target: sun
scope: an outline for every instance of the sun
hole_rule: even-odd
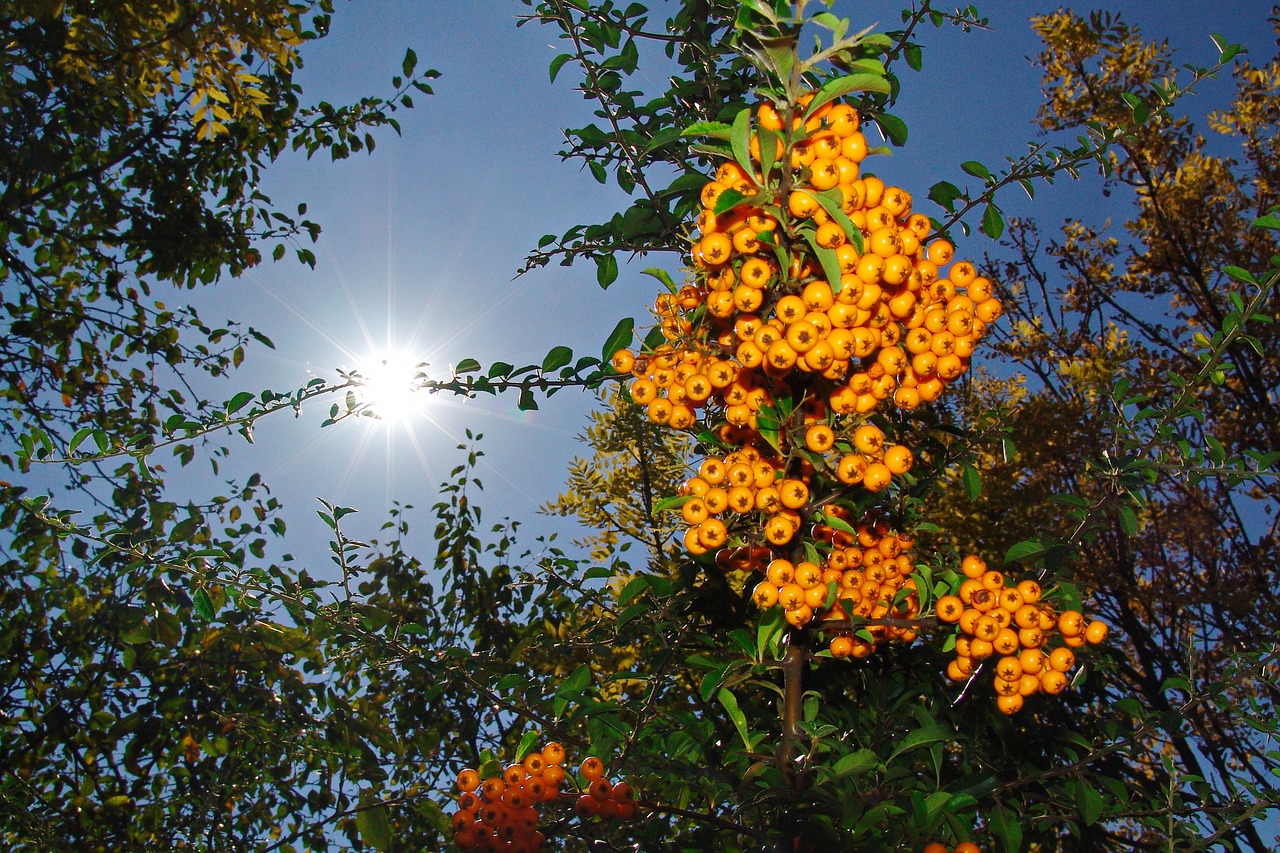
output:
[[[426,364],[403,355],[379,354],[365,359],[351,376],[358,406],[361,412],[390,424],[405,425],[424,414],[429,395],[426,385]]]

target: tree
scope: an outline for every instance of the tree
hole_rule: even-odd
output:
[[[1,646],[5,660],[0,787],[6,848],[237,848],[293,815],[316,846],[326,842],[306,816],[332,813],[333,786],[350,772],[316,721],[341,702],[347,688],[319,675],[320,646],[314,637],[257,620],[249,588],[188,582],[209,552],[305,590],[307,575],[263,560],[267,539],[284,534],[278,502],[256,475],[209,499],[169,495],[148,450],[173,424],[200,420],[221,407],[192,397],[191,373],[223,374],[240,365],[249,342],[271,343],[249,327],[211,328],[190,308],[167,309],[156,290],[208,285],[258,264],[265,244],[280,258],[287,242],[319,234],[319,225],[281,211],[256,188],[263,169],[290,147],[339,158],[374,145],[371,133],[411,103],[410,90],[429,92],[434,71],[418,72],[410,51],[392,95],[347,106],[305,105],[294,78],[301,46],[327,32],[332,3],[71,3],[15,2],[0,15],[5,61],[0,88],[0,284],[4,292],[3,421],[10,448],[0,459],[20,480],[4,482]],[[68,536],[71,511],[30,497],[21,477],[33,462],[86,444],[103,454],[98,461],[64,468],[68,504],[90,514],[83,536]],[[245,606],[212,625],[199,616],[226,604],[229,592]],[[115,450],[127,450],[124,461],[104,461]]]
[[[619,322],[596,359],[556,347],[536,366],[461,364],[423,386],[464,395],[517,390],[522,408],[564,386],[620,385],[586,435],[598,453],[570,471],[571,492],[550,508],[584,520],[582,543],[522,548],[518,521],[482,522],[475,435],[430,510],[436,546],[430,560],[404,552],[408,506],[391,513],[380,541],[354,542],[343,530],[350,508],[324,505],[338,581],[266,557],[278,505],[257,476],[201,503],[170,496],[151,459],[159,446],[193,459],[202,437],[359,384],[358,375],[284,394],[242,392],[223,405],[192,402],[132,366],[152,353],[177,370],[234,368],[240,358],[192,316],[173,342],[147,331],[174,318],[145,312],[113,342],[96,303],[130,306],[153,280],[193,284],[257,261],[255,241],[315,227],[276,216],[248,179],[289,144],[344,157],[418,85],[411,52],[391,100],[305,112],[290,77],[296,40],[320,36],[330,8],[256,6],[240,20],[170,8],[24,7],[6,23],[26,69],[6,83],[36,116],[80,98],[102,130],[5,144],[46,146],[0,162],[53,164],[25,182],[48,196],[3,209],[25,229],[5,255],[6,302],[28,336],[58,332],[109,371],[106,390],[78,392],[33,345],[8,399],[26,418],[8,465],[63,464],[80,491],[101,503],[87,523],[56,501],[6,486],[5,626],[1,796],[11,848],[434,849],[445,844],[527,850],[544,834],[571,849],[972,850],[1127,849],[1171,845],[1265,849],[1259,816],[1274,804],[1275,753],[1242,754],[1274,728],[1274,649],[1251,641],[1274,627],[1261,592],[1243,602],[1204,580],[1226,565],[1261,585],[1275,573],[1251,530],[1226,514],[1245,488],[1274,501],[1270,446],[1245,427],[1245,406],[1271,400],[1262,323],[1275,316],[1271,168],[1274,72],[1236,63],[1243,96],[1213,122],[1239,132],[1260,176],[1252,194],[1221,187],[1209,240],[1187,201],[1232,164],[1210,159],[1172,112],[1212,68],[1176,77],[1168,59],[1118,20],[1042,18],[1050,114],[1082,135],[1064,146],[1053,136],[999,172],[968,162],[981,193],[943,182],[927,190],[946,218],[908,216],[912,197],[878,170],[861,130],[873,123],[896,146],[907,138],[894,98],[923,60],[924,24],[982,25],[975,10],[907,9],[901,30],[866,34],[814,4],[685,1],[660,25],[645,4],[532,3],[529,19],[558,29],[567,47],[550,69],[577,68],[601,122],[569,132],[565,155],[637,196],[612,221],[545,238],[526,266],[590,258],[604,287],[618,278],[618,253],[659,254],[687,267],[685,282],[656,267],[655,323]],[[1138,197],[1128,275],[1109,268],[1120,249],[1077,224],[1051,249],[1069,277],[1057,296],[1029,225],[1003,219],[998,194],[1095,163]],[[973,628],[1010,593],[1061,637],[1033,692],[1064,690],[1071,651],[1101,636],[1077,611],[1101,609],[1123,637],[1069,692],[1024,698]],[[907,359],[917,328],[974,344],[994,341],[1040,382],[972,377],[965,352]],[[978,212],[984,234],[1006,240],[1001,290],[950,251]],[[676,71],[660,94],[629,89],[648,47],[665,49]],[[1174,298],[1196,332],[1150,320],[1117,290]],[[768,347],[768,367],[751,365],[758,309],[806,359]],[[1177,627],[1197,619],[1208,672],[1179,668]],[[709,487],[749,475],[754,505],[717,509]],[[570,779],[523,784],[569,752]],[[1099,451],[1087,467],[1077,461],[1082,416]],[[826,311],[842,293],[844,326],[787,310]],[[38,311],[45,283],[74,322]],[[855,168],[818,162],[832,139]],[[362,412],[355,396],[333,407],[333,420]],[[479,839],[484,824],[501,824],[511,842]],[[1161,534],[1209,526],[1217,541]],[[775,603],[804,572],[803,600]],[[824,324],[849,332],[839,356]],[[175,257],[171,228],[195,239]],[[990,448],[1024,448],[1008,464]],[[1223,41],[1220,69],[1240,52]]]
[[[1132,215],[1122,228],[1072,217],[1057,237],[1047,237],[1031,222],[1014,223],[1004,246],[1008,256],[990,260],[1009,287],[1011,323],[997,331],[1000,351],[1033,378],[1023,383],[988,383],[969,403],[970,414],[995,396],[1014,410],[1003,426],[1019,439],[1017,456],[988,455],[987,493],[971,504],[960,498],[948,527],[962,543],[991,537],[994,519],[1005,547],[1029,538],[1078,543],[1079,581],[1106,619],[1123,630],[1099,703],[1136,695],[1150,712],[1173,715],[1181,724],[1164,728],[1158,738],[1174,755],[1167,767],[1136,754],[1129,772],[1177,786],[1181,777],[1205,779],[1192,799],[1210,815],[1241,801],[1255,785],[1268,786],[1266,768],[1245,756],[1266,754],[1258,729],[1235,709],[1276,700],[1275,683],[1257,673],[1237,678],[1211,703],[1202,691],[1243,649],[1268,648],[1279,630],[1265,592],[1276,584],[1275,525],[1266,508],[1276,501],[1276,479],[1249,475],[1275,463],[1274,324],[1257,321],[1277,315],[1275,292],[1258,292],[1246,270],[1265,270],[1278,249],[1274,232],[1252,226],[1274,203],[1275,57],[1260,67],[1241,61],[1233,71],[1238,90],[1231,104],[1208,115],[1210,128],[1237,147],[1236,158],[1213,154],[1190,120],[1158,111],[1148,101],[1175,68],[1169,47],[1144,41],[1136,29],[1117,18],[1062,13],[1035,20],[1044,43],[1045,100],[1041,123],[1047,131],[1141,118],[1141,131],[1115,149],[1104,164],[1108,192],[1131,199]],[[1135,502],[1080,529],[1078,518],[1053,509],[1050,500],[1071,494],[1078,507],[1105,505],[1119,494]],[[1235,332],[1244,315],[1256,322],[1224,348],[1229,364],[1197,388],[1187,381],[1203,368],[1205,346],[1218,347]],[[1217,831],[1242,849],[1266,849],[1260,828],[1250,823]],[[1186,408],[1164,410],[1171,395],[1186,395]],[[1141,836],[1158,845],[1162,829]]]

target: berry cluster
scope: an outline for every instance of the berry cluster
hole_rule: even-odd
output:
[[[911,212],[911,195],[860,171],[868,151],[856,111],[846,104],[826,103],[795,119],[788,133],[776,108],[767,102],[756,111],[750,171],[738,162],[723,163],[701,193],[703,208],[691,249],[694,272],[691,282],[656,299],[662,342],[638,355],[624,348],[613,355],[613,368],[634,377],[629,393],[654,422],[685,430],[706,424],[728,452],[709,459],[685,487],[686,548],[697,555],[731,543],[785,546],[801,531],[814,486],[882,491],[913,465],[913,453],[904,445],[887,443],[883,430],[866,419],[886,399],[907,410],[934,399],[966,370],[974,347],[1002,310],[989,282],[968,261],[952,264],[953,246],[941,238],[925,244],[932,227],[927,217]],[[762,156],[761,139],[774,141],[773,156]]]
[[[910,554],[913,540],[892,532],[885,522],[861,521],[853,534],[825,525],[815,525],[815,537],[831,547],[823,566],[805,560],[797,563],[777,557],[764,568],[766,579],[756,584],[752,599],[762,610],[781,604],[789,623],[800,628],[813,622],[829,636],[829,649],[835,658],[868,657],[881,642],[894,639],[910,642],[917,636],[911,621],[921,614],[916,582],[911,576],[914,566]],[[856,633],[849,628],[851,616],[874,622]],[[838,507],[829,508],[830,517],[843,522],[848,512]]]
[[[733,133],[732,156],[703,188],[696,232],[690,238],[691,278],[655,299],[657,329],[642,352],[622,348],[611,357],[614,370],[632,377],[628,392],[652,422],[698,434],[705,457],[680,493],[685,549],[694,556],[714,553],[721,568],[765,573],[751,593],[761,610],[780,605],[792,627],[823,632],[834,657],[866,657],[885,639],[913,640],[922,615],[909,541],[872,513],[850,527],[853,507],[860,513],[912,469],[916,456],[908,445],[892,441],[882,402],[907,412],[935,400],[968,369],[971,355],[1002,309],[991,282],[968,261],[954,259],[954,245],[935,235],[929,218],[913,211],[911,194],[861,170],[869,151],[856,110],[847,104],[815,101],[812,93],[789,105],[762,104],[753,112],[744,144],[740,124]],[[986,568],[936,605],[942,622],[960,622],[959,655],[949,672],[968,678],[979,661],[1001,649],[996,688],[1001,708],[1011,713],[1022,705],[1036,661],[1021,653],[1042,650],[1044,635],[1022,637],[1017,607],[1002,618],[1001,598],[1050,612],[999,578],[982,587]],[[1066,655],[1048,652],[1042,669],[1056,673]],[[1046,675],[1036,690],[1059,691],[1058,676]]]
[[[514,853],[533,853],[540,850],[546,838],[538,829],[537,804],[558,801],[567,776],[563,767],[567,754],[560,744],[551,741],[539,751],[532,751],[524,759],[486,777],[473,768],[459,772],[456,782],[461,792],[457,799],[457,808],[451,819],[455,845],[462,851],[510,851]],[[604,765],[598,757],[588,757],[579,769],[588,789],[578,797],[575,808],[579,816],[628,819],[636,815],[633,791],[627,783],[612,784],[604,776]]]
[[[1053,609],[1041,599],[1041,586],[1032,579],[1012,585],[1001,572],[989,570],[982,559],[970,554],[961,562],[965,578],[956,595],[944,595],[936,601],[935,612],[941,622],[958,624],[960,631],[955,644],[956,658],[948,664],[948,676],[955,681],[967,681],[984,659],[994,659],[994,685],[999,709],[1009,715],[1021,710],[1025,697],[1041,692],[1056,696],[1069,685],[1068,674],[1076,662],[1073,648],[1104,641],[1108,631],[1106,624],[1097,620],[1086,624],[1079,611],[1067,610],[1055,616]],[[1048,644],[1055,629],[1063,644],[1051,649]]]

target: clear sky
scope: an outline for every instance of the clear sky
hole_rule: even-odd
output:
[[[358,154],[340,163],[289,155],[270,171],[264,189],[286,211],[303,201],[323,228],[314,271],[291,261],[267,265],[197,296],[206,322],[240,318],[275,339],[275,352],[257,348],[229,382],[208,390],[210,398],[227,399],[237,390],[289,389],[389,348],[430,361],[435,376],[463,358],[533,364],[557,343],[597,356],[604,338],[622,316],[644,317],[655,283],[637,272],[654,260],[633,263],[607,292],[596,286],[594,266],[541,269],[513,281],[514,272],[541,235],[608,218],[628,203],[617,187],[603,187],[575,165],[558,160],[562,128],[588,121],[591,105],[573,90],[576,69],[568,64],[552,87],[546,65],[561,50],[551,29],[514,23],[528,8],[515,0],[375,0],[338,4],[330,37],[308,47],[300,79],[309,100],[341,101],[386,92],[407,46],[416,49],[420,67],[440,70],[434,96],[415,97],[417,109],[399,114],[404,136],[382,131],[373,157]],[[558,493],[592,399],[567,390],[541,403],[538,413],[518,413],[514,397],[468,401],[436,397],[407,427],[353,421],[320,429],[328,403],[295,420],[280,414],[260,425],[253,447],[232,439],[231,473],[259,471],[288,508],[289,550],[322,568],[326,530],[314,514],[318,496],[363,510],[351,532],[372,536],[392,499],[417,505],[418,551],[430,555],[428,508],[435,500],[435,486],[461,460],[453,450],[467,427],[483,434],[486,521],[510,514],[540,531],[567,527],[534,516],[535,507]],[[1027,2],[980,3],[992,23],[988,31],[923,30],[925,73],[905,76],[899,112],[911,129],[908,147],[874,165],[874,171],[913,192],[928,213],[927,188],[942,178],[963,184],[959,163],[976,158],[994,167],[1026,150],[1039,100],[1036,43],[1026,20],[1052,6]],[[1252,46],[1263,62],[1273,45],[1264,2],[1130,2],[1100,4],[1122,13],[1151,37],[1168,38],[1182,61],[1208,66],[1216,57],[1209,31]],[[1055,226],[1066,217],[1097,215],[1097,180],[1042,189],[1034,204],[1013,192],[1001,200],[1007,211]],[[898,4],[842,1],[835,9],[861,25],[897,26]],[[1207,87],[1194,108],[1201,116],[1230,86],[1225,80]],[[976,256],[993,248],[984,236],[961,242],[961,255]],[[661,92],[663,69],[653,68],[635,84]]]

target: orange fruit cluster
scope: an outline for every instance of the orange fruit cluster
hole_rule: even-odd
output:
[[[566,752],[560,744],[551,741],[539,751],[532,751],[522,760],[484,779],[476,769],[465,769],[458,774],[456,783],[461,792],[451,819],[455,845],[462,851],[510,851],[514,853],[532,853],[541,849],[546,837],[538,830],[538,804],[557,801],[566,778],[564,767]],[[604,817],[631,818],[636,814],[633,792],[627,783],[610,784],[603,776],[603,764],[599,758],[589,757],[582,763],[581,772],[587,783],[587,791],[578,798],[577,811],[580,816],[600,815]],[[595,804],[585,808],[583,799]]]
[[[858,524],[854,534],[826,525],[815,525],[815,537],[831,546],[822,566],[809,561],[793,562],[778,557],[764,567],[766,578],[756,584],[751,597],[762,610],[781,604],[788,622],[799,628],[814,622],[829,637],[828,646],[834,658],[861,658],[870,655],[880,643],[890,640],[913,641],[917,634],[910,622],[921,614],[916,582],[911,576],[914,567],[910,552],[913,540],[892,532],[884,522],[867,519]],[[849,627],[849,619],[854,617],[872,622],[856,632]],[[838,507],[831,507],[828,514],[842,522],[848,512]],[[836,622],[835,628],[823,624],[828,621]]]
[[[722,164],[701,192],[702,209],[691,248],[693,275],[690,282],[658,297],[654,308],[664,341],[646,352],[617,351],[611,361],[616,371],[633,375],[629,393],[653,422],[684,430],[710,428],[729,453],[708,459],[684,489],[685,547],[693,554],[712,552],[728,544],[779,548],[793,542],[814,503],[812,492],[883,491],[915,461],[908,446],[893,443],[867,418],[886,399],[907,410],[934,400],[965,371],[975,346],[1002,310],[989,282],[967,260],[952,264],[953,246],[943,238],[928,242],[932,227],[927,217],[911,211],[911,195],[860,171],[868,151],[856,111],[846,104],[827,103],[785,131],[778,109],[766,102],[756,110],[750,147],[752,171],[735,161]]]
[[[1013,584],[1000,572],[989,570],[981,558],[969,554],[961,563],[965,578],[956,594],[939,597],[934,608],[940,622],[957,624],[956,657],[948,664],[947,675],[956,682],[968,680],[983,660],[994,659],[994,684],[999,710],[1010,715],[1022,709],[1025,698],[1039,692],[1057,696],[1069,685],[1069,674],[1075,663],[1074,647],[1104,642],[1109,629],[1098,619],[1087,624],[1079,611],[1068,610],[1056,615],[1052,607],[1041,600],[1041,586],[1032,579]],[[1050,649],[1050,640],[1055,631],[1063,643]]]

